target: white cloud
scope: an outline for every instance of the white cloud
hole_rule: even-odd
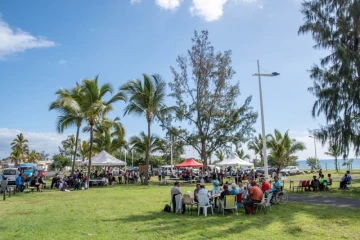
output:
[[[66,62],[68,61],[63,60],[59,60],[58,63],[63,65],[68,63]]]
[[[225,3],[226,5],[227,0],[210,0],[212,1],[206,0],[193,0],[192,5],[190,8],[190,13],[193,15],[199,16],[203,18],[207,21],[209,22],[218,20],[223,14],[223,10]]]
[[[141,3],[141,0],[130,0],[130,3],[133,4],[137,4]]]
[[[46,48],[55,46],[55,43],[46,39],[47,38],[39,36],[37,37],[32,35],[20,29],[13,29],[2,19],[0,14],[0,60],[7,56],[13,54],[20,52],[23,52],[29,49],[38,48]]]
[[[166,10],[176,10],[180,5],[183,0],[157,0],[155,1],[157,5]]]
[[[0,128],[0,160],[7,157],[11,154],[11,149],[10,145],[12,141],[18,134],[23,133],[24,137],[28,140],[29,150],[44,151],[52,156],[54,153],[58,153],[58,146],[61,146],[61,141],[67,139],[67,134],[61,135],[55,132],[26,132],[15,129]]]

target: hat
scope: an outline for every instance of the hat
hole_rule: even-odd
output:
[[[233,189],[236,189],[236,186],[238,186],[234,183],[231,184],[231,185]]]

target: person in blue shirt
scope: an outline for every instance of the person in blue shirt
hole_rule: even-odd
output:
[[[199,200],[199,195],[203,194],[205,196],[201,196],[204,197],[205,207],[207,204],[208,206],[210,202],[209,201],[208,195],[208,191],[206,190],[204,185],[200,185],[200,189],[198,193],[198,198]]]
[[[349,174],[345,174],[343,178],[342,178],[340,182],[340,186],[339,190],[340,189],[346,188],[347,184],[350,183],[351,179],[352,178],[347,175]]]
[[[276,192],[281,191],[282,184],[279,181],[278,176],[275,176],[274,178],[274,182],[271,189],[270,188],[269,194],[268,196],[266,205],[269,206],[270,204],[270,202],[274,193],[278,193]]]
[[[213,191],[220,191],[220,182],[218,178],[218,175],[216,174],[214,174],[212,179],[212,183]]]
[[[232,195],[236,195],[240,192],[237,190],[237,185],[234,183],[232,183],[231,186],[232,189],[231,190]]]
[[[23,185],[22,174],[19,174],[19,175],[16,179],[15,181],[16,185],[21,193],[22,191],[23,193],[23,191],[25,188],[24,183]]]

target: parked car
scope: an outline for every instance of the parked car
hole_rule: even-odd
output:
[[[17,168],[7,168],[3,170],[3,177],[4,175],[7,179],[9,185],[15,185],[16,178],[18,177],[20,172],[19,172]]]
[[[40,177],[40,176],[44,178],[45,180],[46,176],[46,172],[43,170],[38,170],[38,177]]]
[[[289,166],[285,168],[281,170],[280,169],[280,173],[284,175],[295,175],[299,173],[300,172],[298,168],[295,166]]]
[[[261,177],[262,176],[265,174],[264,168],[259,168],[254,172],[258,175],[257,176]],[[272,167],[268,167],[268,175],[271,176],[272,176],[273,173],[276,172],[276,168]]]

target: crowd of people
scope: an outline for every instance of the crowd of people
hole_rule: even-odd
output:
[[[199,196],[205,196],[205,200],[204,198],[205,205],[213,205],[213,207],[216,207],[216,200],[219,199],[219,204],[218,208],[219,212],[222,212],[222,208],[225,204],[224,199],[226,195],[233,195],[240,196],[241,201],[236,202],[238,208],[243,206],[245,210],[245,214],[249,215],[253,214],[251,210],[255,203],[260,203],[264,196],[267,200],[266,205],[271,205],[271,201],[275,193],[281,191],[282,185],[277,176],[274,177],[274,181],[272,186],[262,177],[259,183],[249,176],[248,182],[244,185],[242,182],[229,184],[227,182],[222,185],[221,178],[217,173],[212,176],[212,190],[210,191],[206,190],[204,184],[197,184],[193,192],[193,196],[194,202],[199,203]],[[171,195],[171,200],[174,214],[179,206],[180,202],[175,200],[177,195],[182,195],[179,182],[175,182],[173,186],[170,191]],[[183,202],[182,205],[182,212],[185,213],[185,207]]]
[[[329,187],[332,186],[332,182],[333,182],[331,174],[328,174],[326,179],[323,173],[322,175],[322,170],[320,169],[318,177],[314,175],[309,186],[307,186],[307,190],[312,191],[322,191],[329,190]],[[339,189],[345,189],[351,182],[351,176],[350,171],[346,171],[345,175],[344,175],[340,181],[340,184]]]
[[[216,169],[211,170],[209,169],[203,173],[200,168],[200,171],[195,173],[192,169],[188,169],[184,171],[179,171],[179,169],[174,170],[176,171],[171,172],[169,178],[172,179],[176,178],[185,181],[194,180],[192,179],[198,178],[204,182],[205,183],[209,183],[213,181],[215,179],[217,179],[222,186],[224,178],[229,177],[229,176],[234,178],[235,179],[235,183],[241,182],[241,179],[252,177],[257,178],[257,175],[255,174],[253,169],[246,169],[248,170],[238,169],[234,171],[231,167],[228,171],[224,171],[223,169],[218,170]],[[158,173],[158,179],[159,181],[164,180],[166,179],[167,173],[165,170],[160,170],[156,173]]]

